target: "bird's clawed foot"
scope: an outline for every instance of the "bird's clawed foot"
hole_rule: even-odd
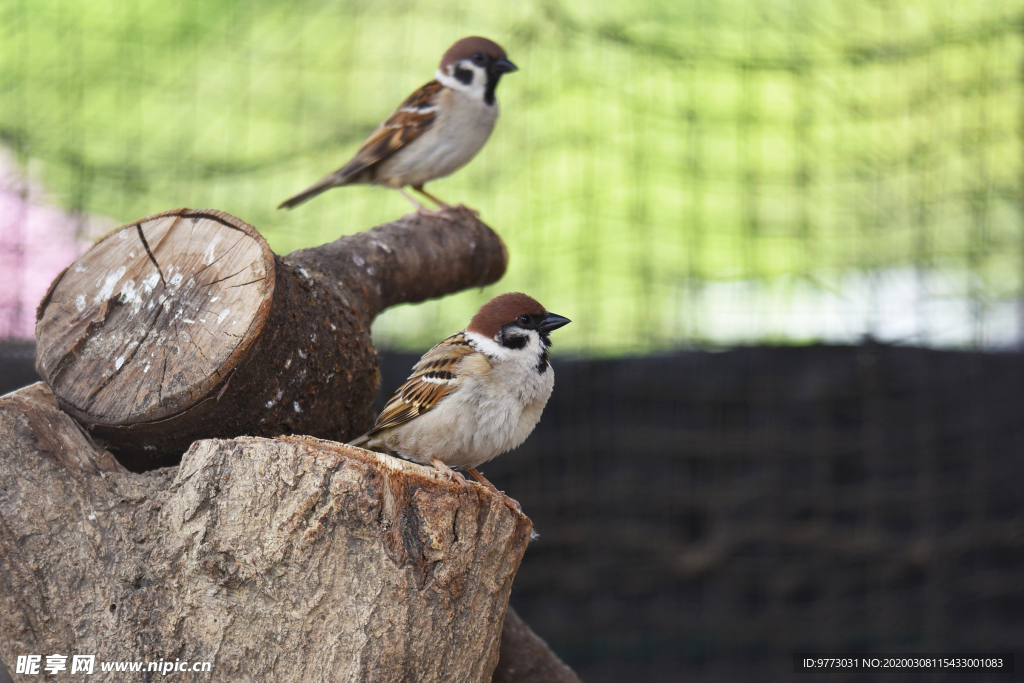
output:
[[[523,514],[520,503],[503,492],[499,490],[477,470],[475,468],[467,467],[466,470],[471,476],[491,491],[501,496],[505,503],[515,510],[519,516]]]
[[[471,488],[469,483],[462,474],[452,469],[439,459],[435,458],[430,461],[432,466],[446,478],[446,480],[450,482],[454,480],[461,484],[467,492]]]
[[[439,207],[436,209],[429,209],[418,201],[413,197],[400,188],[395,189],[411,203],[412,203],[418,215],[429,217],[441,217],[454,218],[457,213],[461,211],[468,211],[479,219],[479,212],[463,204],[455,206],[450,205],[428,192],[424,190],[422,185],[417,186],[412,186],[412,189],[435,203]]]
[[[434,210],[429,209],[422,204],[413,197],[400,188],[394,188],[415,207],[415,211],[418,215],[430,217],[435,217],[443,215],[444,209]]]
[[[517,514],[522,515],[524,514],[522,510],[521,504],[516,500],[503,492],[499,491],[503,498],[506,504],[510,506]]]
[[[435,211],[429,211],[423,215],[454,217],[454,214],[461,209],[468,208],[463,205],[455,206],[450,205],[424,189],[422,185],[417,186],[412,186],[416,191],[436,204],[439,208]],[[477,212],[473,211],[474,215]]]
[[[473,214],[478,219],[480,215],[479,211],[478,211],[464,204],[460,204],[454,207],[450,207],[454,210],[459,211],[464,210],[469,212]]]

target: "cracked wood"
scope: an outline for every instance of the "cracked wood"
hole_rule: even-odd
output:
[[[219,220],[203,215],[173,214],[156,217],[108,235],[63,274],[42,304],[36,337],[47,341],[39,347],[38,366],[65,403],[73,406],[85,422],[115,423],[165,419],[220,382],[252,341],[245,332],[265,322],[273,293],[274,262],[269,248],[259,234],[245,223]]]
[[[385,308],[399,303],[420,301],[498,280],[506,268],[507,254],[501,239],[467,209],[434,216],[412,216],[285,257],[274,255],[256,229],[220,211],[179,209],[128,224],[108,235],[58,277],[39,308],[37,326],[37,370],[52,387],[60,405],[112,449],[124,465],[137,471],[175,464],[194,439],[255,435],[306,434],[344,442],[369,428],[378,378],[376,354],[370,336],[371,321]]]
[[[100,660],[167,660],[212,661],[211,673],[175,673],[178,681],[399,681],[488,683],[500,655],[517,656],[500,637],[510,590],[531,533],[530,520],[513,512],[499,496],[474,483],[468,491],[429,468],[340,444],[304,437],[196,441],[178,466],[140,474],[126,471],[59,409],[49,388],[40,383],[0,398],[0,658],[10,663],[23,653],[92,653]],[[536,647],[524,651],[523,664],[535,661]]]

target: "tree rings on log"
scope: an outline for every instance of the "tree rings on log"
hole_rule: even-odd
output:
[[[274,289],[274,259],[266,242],[251,226],[221,212],[175,212],[157,216],[115,230],[67,269],[54,285],[41,306],[36,332],[39,343],[37,366],[67,410],[79,419],[92,424],[116,424],[154,421],[169,417],[224,380],[257,337],[251,333],[266,323]]]
[[[363,315],[312,278],[303,267],[290,264],[273,254],[255,228],[219,211],[182,209],[151,217],[116,230],[83,255],[57,279],[39,308],[37,326],[37,370],[50,385],[62,408],[89,428],[129,469],[141,471],[175,464],[196,439],[305,433],[344,442],[372,424],[372,402],[379,378],[375,351]]]
[[[81,422],[130,469],[143,470],[175,464],[195,439],[302,434],[344,442],[369,428],[374,418],[372,404],[380,377],[369,328],[377,314],[387,306],[431,298],[496,281],[505,271],[508,256],[499,237],[466,208],[429,216],[414,215],[284,257],[273,254],[255,228],[220,211],[179,209],[123,226],[96,244],[55,280],[37,313],[37,369],[66,411]]]

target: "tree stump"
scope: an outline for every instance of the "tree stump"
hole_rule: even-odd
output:
[[[37,371],[47,381],[0,398],[0,658],[9,664],[22,654],[95,654],[97,661],[209,661],[212,672],[174,672],[184,680],[367,681],[489,681],[501,655],[500,682],[578,683],[577,677],[515,616],[501,638],[510,586],[531,533],[529,518],[512,512],[501,497],[474,483],[467,490],[422,466],[314,437],[347,440],[370,426],[379,373],[369,325],[384,308],[495,282],[506,268],[507,254],[500,239],[467,208],[432,216],[413,216],[319,247],[276,257],[253,227],[222,212],[180,209],[132,223],[108,235],[58,277],[40,306],[37,318]],[[313,436],[255,438],[299,433]]]
[[[345,442],[373,424],[372,401],[379,379],[369,325],[382,310],[398,303],[419,301],[495,281],[504,273],[508,257],[501,239],[466,208],[438,216],[409,215],[399,221],[284,257],[274,255],[254,227],[220,211],[179,209],[126,225],[100,241],[56,279],[39,308],[37,327],[37,368],[65,410],[106,443],[128,467],[136,471],[173,464],[195,439],[253,435],[306,434]]]
[[[0,398],[0,658],[10,664],[24,654],[96,654],[96,661],[210,661],[210,673],[175,672],[183,680],[488,682],[497,662],[503,621],[511,584],[531,534],[530,522],[481,485],[465,489],[429,468],[341,444],[302,437],[205,440],[194,443],[178,467],[131,474],[95,444],[58,406],[50,391],[41,383]]]

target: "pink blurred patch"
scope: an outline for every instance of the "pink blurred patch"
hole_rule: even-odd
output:
[[[0,338],[33,338],[36,308],[54,278],[92,244],[89,235],[97,236],[100,222],[87,216],[74,214],[44,203],[42,188],[22,176],[10,154],[0,150]]]

